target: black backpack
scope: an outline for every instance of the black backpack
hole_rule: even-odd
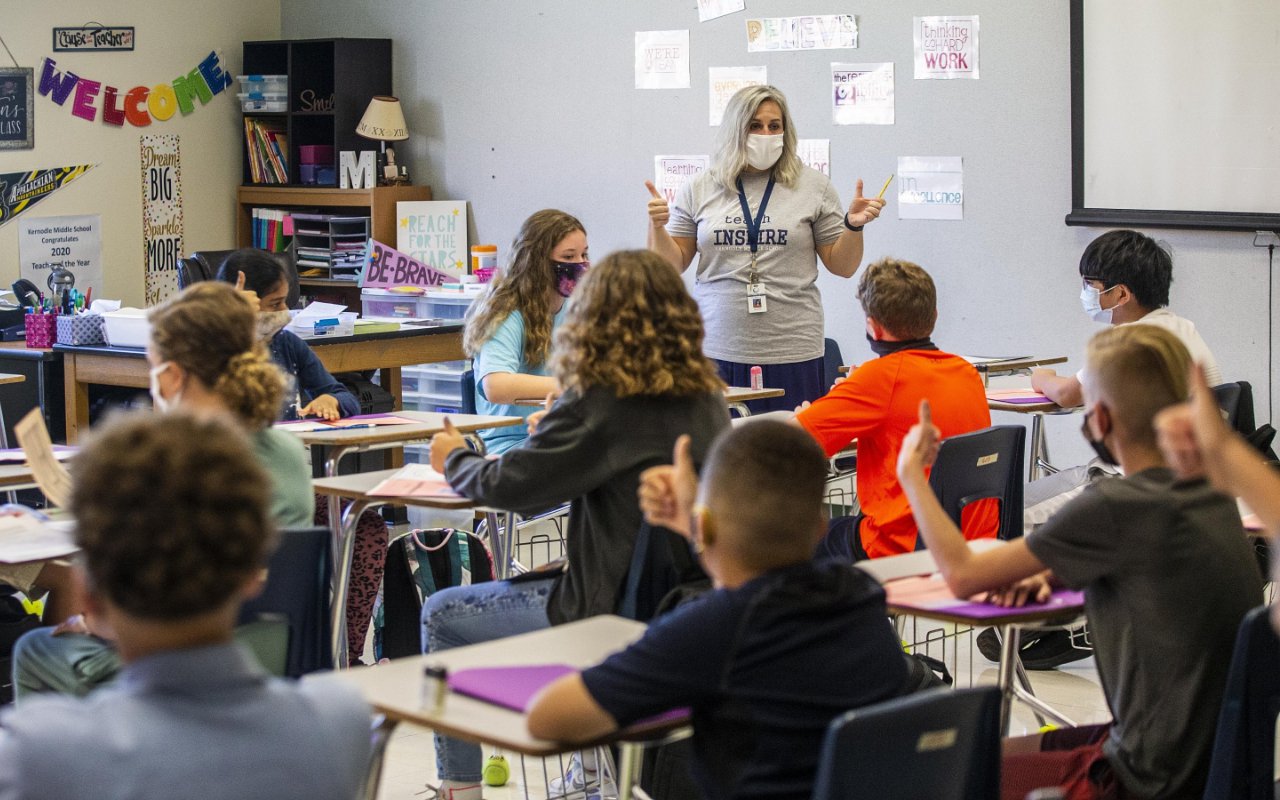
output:
[[[25,633],[41,626],[40,617],[28,612],[22,601],[16,595],[16,590],[7,586],[0,586],[0,704],[12,703],[14,696],[14,689],[12,679],[12,652],[17,639]]]
[[[390,543],[387,553],[382,595],[374,613],[374,658],[398,658],[422,653],[420,618],[424,600],[440,589],[494,580],[492,559],[483,541],[470,532],[447,528],[412,531]]]

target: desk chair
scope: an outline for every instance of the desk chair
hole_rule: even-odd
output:
[[[906,696],[849,712],[831,722],[825,738],[817,772],[813,800],[848,800],[892,797],[898,800],[994,800],[1000,796],[1000,692],[994,687],[955,690],[941,689]]]
[[[460,389],[461,397],[459,405],[459,413],[472,415],[477,414],[476,405],[476,384],[475,373],[473,369],[467,369],[462,374],[460,380]]]
[[[178,258],[176,269],[179,289],[185,289],[190,285],[200,281],[215,280],[223,261],[234,251],[228,250],[197,251],[184,258]],[[298,273],[291,252],[269,254],[283,265],[289,288],[286,303],[289,308],[297,308],[300,294]]]
[[[1276,457],[1272,447],[1277,432],[1269,423],[1257,426],[1255,417],[1252,388],[1250,382],[1240,381],[1221,384],[1212,389],[1230,427],[1242,436],[1268,459],[1275,460]]]
[[[1219,718],[1206,789],[1204,800],[1271,800],[1275,795],[1273,771],[1277,714],[1280,710],[1280,640],[1270,625],[1269,607],[1263,606],[1249,612],[1241,623],[1235,644],[1222,707]]]
[[[1022,475],[1026,429],[1019,425],[1003,425],[947,438],[942,442],[930,475],[929,483],[944,510],[956,525],[960,527],[963,508],[981,499],[995,498],[1000,500],[998,539],[1009,540],[1021,536],[1023,527],[1023,486]],[[925,550],[923,537],[918,537],[916,550]]]
[[[254,625],[258,630],[250,630],[255,651],[265,654],[266,660],[277,661],[282,643],[284,651],[284,675],[294,677],[320,670],[331,669],[329,597],[332,569],[331,532],[323,527],[281,530],[277,548],[269,560],[266,584],[260,594],[242,605],[239,626]]]

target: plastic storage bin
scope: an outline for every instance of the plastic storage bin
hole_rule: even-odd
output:
[[[150,323],[146,315],[146,310],[135,308],[123,308],[119,311],[103,313],[105,339],[107,344],[117,347],[145,348],[150,338]]]
[[[364,289],[362,293],[362,308],[364,317],[388,317],[412,319],[439,319],[453,321],[461,321],[476,295],[462,292],[428,292],[423,295],[412,295],[376,289]]]
[[[243,112],[283,112],[288,110],[287,95],[282,93],[238,93],[237,96],[240,100]]]
[[[287,95],[288,91],[288,75],[253,74],[251,75],[241,75],[237,76],[242,92],[263,94],[267,93]]]

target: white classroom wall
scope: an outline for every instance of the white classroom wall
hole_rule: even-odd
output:
[[[41,63],[49,55],[60,68],[126,90],[137,85],[151,86],[190,72],[214,49],[224,69],[235,75],[240,71],[242,40],[280,38],[280,0],[228,0],[202,3],[119,0],[25,2],[6,0],[0,13],[0,33],[20,65],[35,69],[35,149],[0,151],[0,174],[92,162],[96,167],[24,212],[27,217],[101,214],[105,295],[138,306],[144,301],[140,136],[149,133],[177,133],[180,138],[185,250],[224,249],[234,245],[234,191],[241,179],[239,106],[234,94],[237,84],[183,118],[181,113],[143,128],[103,124],[101,96],[95,103],[99,117],[92,122],[71,115],[71,98],[62,107],[38,92]],[[136,49],[131,52],[52,52],[52,27],[82,26],[91,22],[136,28]],[[6,287],[19,276],[18,234],[20,217],[0,227],[0,284]],[[13,66],[1,50],[0,65]]]
[[[596,259],[616,248],[644,246],[646,179],[653,177],[653,155],[709,153],[713,129],[707,125],[708,66],[768,65],[770,81],[787,93],[801,138],[831,138],[833,179],[846,204],[860,175],[875,193],[900,155],[964,157],[965,219],[958,222],[899,221],[894,208],[866,230],[867,259],[890,255],[918,261],[933,274],[940,292],[940,319],[935,338],[944,349],[983,354],[1063,354],[1078,367],[1087,337],[1098,328],[1079,310],[1076,266],[1081,250],[1101,229],[1066,227],[1071,181],[1068,7],[1066,0],[938,0],[848,5],[834,0],[747,0],[747,11],[700,24],[693,0],[282,0],[282,28],[285,37],[346,35],[393,38],[395,86],[405,108],[411,139],[400,151],[418,182],[431,184],[436,197],[470,200],[474,238],[506,250],[522,218],[539,207],[561,207],[583,218]],[[1251,247],[1251,233],[1151,231],[1175,250],[1174,310],[1195,319],[1229,377],[1254,382],[1261,420],[1267,419],[1267,265],[1265,251]],[[980,15],[980,80],[926,81],[912,78],[912,16]],[[896,125],[834,126],[828,98],[829,63],[895,61]],[[747,54],[744,22],[748,17],[856,13],[860,30],[859,49]],[[691,89],[639,90],[632,87],[635,31],[689,29],[692,53]],[[829,335],[838,339],[847,362],[869,358],[852,282],[825,275],[821,281]],[[1078,434],[1079,416],[1048,420],[1055,461],[1077,464],[1089,455]]]

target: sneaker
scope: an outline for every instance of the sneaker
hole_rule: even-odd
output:
[[[584,765],[584,761],[580,752],[573,752],[569,765],[563,776],[550,779],[548,783],[548,798],[568,800],[615,800],[618,796],[617,785],[612,773],[611,759],[607,757],[602,761],[595,757],[587,760],[596,762],[595,768]]]
[[[1019,655],[1025,670],[1049,670],[1068,663],[1086,658],[1093,654],[1092,648],[1081,647],[1072,642],[1071,632],[1066,630],[1025,630],[1020,638]],[[992,662],[1000,663],[1001,642],[995,628],[986,628],[977,635],[975,642],[982,655]]]

